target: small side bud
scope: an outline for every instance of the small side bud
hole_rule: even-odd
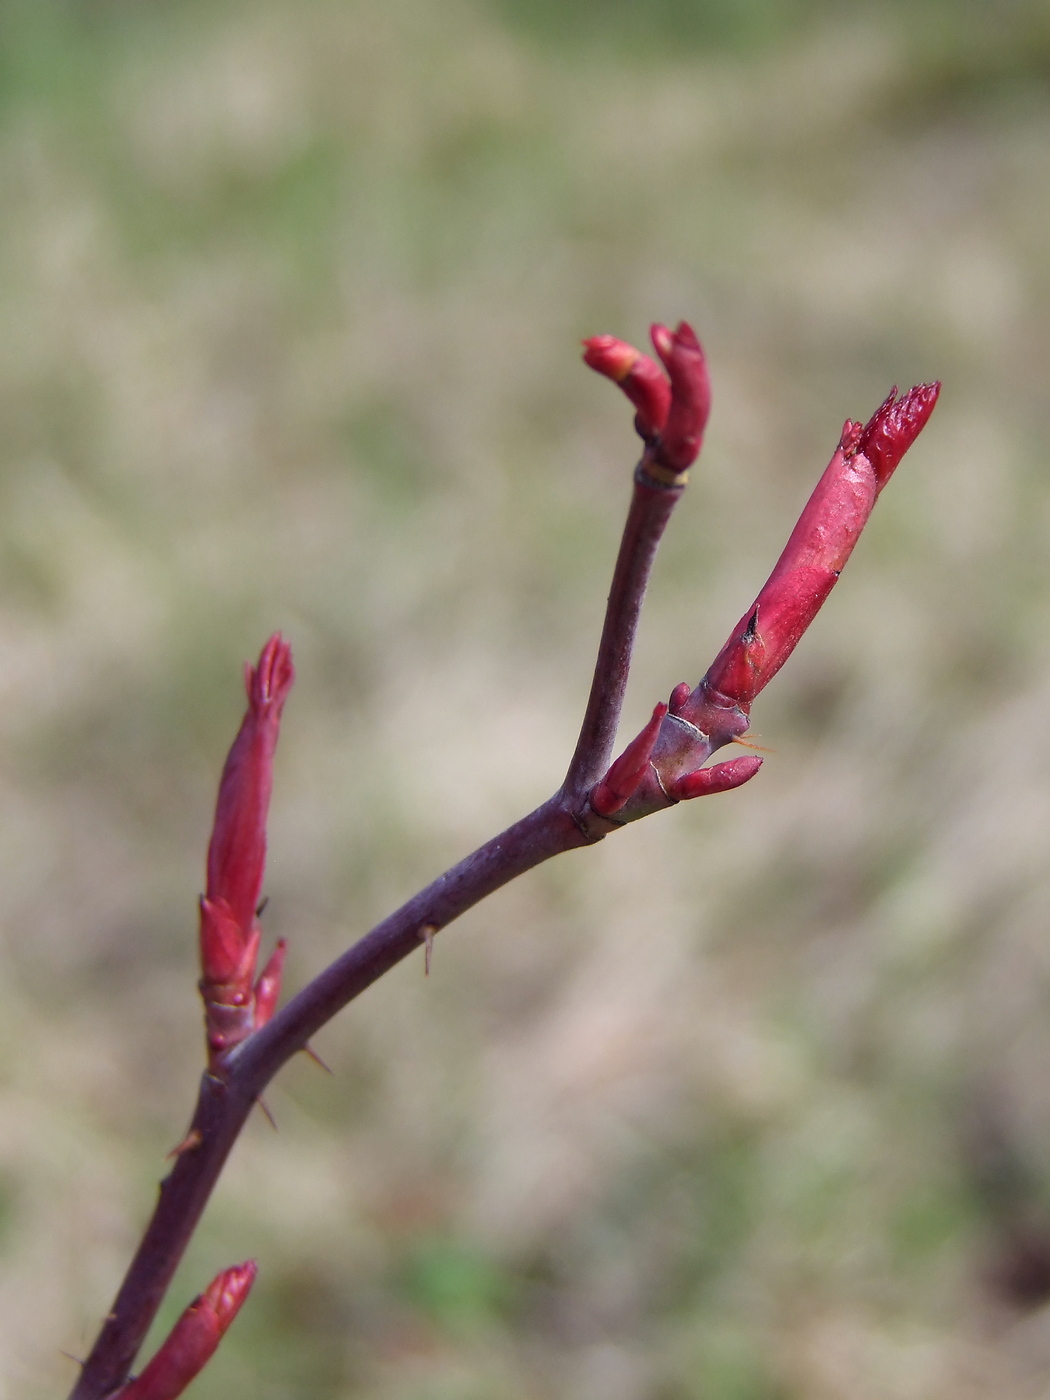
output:
[[[677,473],[687,470],[699,453],[710,410],[711,397],[710,384],[705,355],[692,327],[682,320],[673,333],[664,325],[654,324],[651,328],[652,342],[668,373],[671,383],[671,405],[660,438],[659,458],[664,466]]]
[[[629,344],[610,335],[599,335],[583,341],[585,348],[583,358],[588,366],[609,378],[621,388],[636,409],[635,426],[640,436],[647,442],[661,432],[666,421],[671,402],[671,386],[660,368],[652,359]]]
[[[591,794],[590,802],[593,809],[598,815],[608,818],[619,812],[637,791],[649,769],[653,753],[663,720],[668,712],[668,706],[661,702],[656,705],[649,723],[615,761]]]
[[[257,1274],[257,1264],[251,1260],[221,1272],[203,1293],[185,1310],[164,1342],[140,1375],[121,1388],[114,1400],[176,1400],[208,1362],[246,1299]]]
[[[691,688],[688,682],[683,681],[676,686],[671,693],[668,705],[669,713],[673,715],[681,714],[683,707],[691,692]]]
[[[742,785],[755,776],[764,761],[755,754],[719,763],[681,776],[668,789],[668,795],[676,801],[689,800],[693,798],[727,791]]]
[[[274,950],[255,984],[254,991],[254,1029],[258,1030],[272,1018],[280,995],[283,968],[287,951],[287,941],[282,938],[277,940]]]

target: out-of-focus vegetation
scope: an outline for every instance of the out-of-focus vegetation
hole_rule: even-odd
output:
[[[884,497],[839,589],[754,716],[773,757],[747,790],[678,809],[522,879],[438,938],[430,980],[419,957],[389,976],[317,1039],[334,1079],[302,1060],[283,1073],[239,1147],[166,1307],[163,1325],[226,1263],[257,1256],[257,1290],[194,1395],[286,1400],[1015,1400],[1044,1393],[1050,1368],[1050,262],[1050,19],[1045,4],[735,0],[4,0],[0,8],[0,1014],[0,1398],[62,1395],[115,1289],[193,1098],[203,1044],[194,984],[194,907],[217,776],[242,706],[238,667],[277,626],[293,639],[299,671],[278,758],[266,932],[290,937],[292,989],[415,887],[554,789],[574,741],[634,453],[626,404],[578,364],[578,338],[605,330],[640,341],[650,320],[692,319],[711,356],[717,403],[703,463],[672,527],[652,588],[625,723],[632,731],[678,680],[698,678],[767,571],[847,416],[866,417],[894,382],[944,378],[938,413]]]

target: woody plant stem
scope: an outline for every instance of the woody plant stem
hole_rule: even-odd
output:
[[[210,1063],[202,1081],[190,1128],[160,1189],[155,1211],[69,1400],[104,1400],[122,1387],[241,1129],[268,1082],[334,1015],[378,978],[483,898],[550,857],[598,841],[630,820],[686,798],[738,786],[756,773],[762,760],[752,756],[701,768],[709,754],[746,731],[751,700],[783,661],[826,596],[868,515],[876,493],[929,415],[939,386],[921,386],[898,401],[894,392],[866,427],[847,422],[838,449],[771,578],[703,681],[692,691],[683,683],[610,768],[643,596],[660,538],[686,485],[689,466],[698,452],[708,411],[707,370],[692,329],[683,323],[675,332],[654,326],[653,341],[667,374],[648,357],[608,336],[587,341],[586,362],[618,383],[637,409],[635,424],[645,443],[611,585],[593,681],[577,747],[562,785],[550,799],[440,876],[361,938],[278,1011],[227,1049],[209,1031]],[[202,901],[202,941],[207,920],[223,902],[212,898],[209,869],[209,897]],[[227,1013],[220,994],[209,1014]],[[277,978],[283,943],[274,958]]]

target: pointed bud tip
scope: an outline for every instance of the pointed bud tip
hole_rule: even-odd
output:
[[[253,707],[282,706],[295,679],[295,675],[290,644],[277,632],[271,636],[263,648],[255,668],[246,667],[247,693]]]
[[[247,1297],[257,1274],[257,1264],[253,1259],[221,1272],[184,1311],[156,1353],[139,1376],[129,1382],[117,1392],[115,1400],[177,1400],[209,1361]]]
[[[222,1334],[231,1324],[245,1301],[253,1285],[258,1272],[257,1261],[249,1259],[241,1264],[233,1266],[223,1271],[215,1278],[202,1295],[202,1300],[215,1314]]]
[[[650,337],[653,345],[661,359],[666,363],[667,357],[670,355],[673,343],[673,335],[669,328],[661,323],[653,323],[650,328]]]
[[[695,331],[689,323],[683,320],[678,323],[674,334],[676,339],[681,345],[694,350],[700,350],[701,346]]]
[[[884,486],[906,452],[927,422],[937,401],[941,387],[940,381],[916,385],[898,398],[896,385],[864,427],[851,451],[867,457],[873,468],[879,491]]]

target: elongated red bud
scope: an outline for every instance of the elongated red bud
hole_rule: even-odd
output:
[[[254,993],[255,1014],[254,1019],[254,1029],[259,1029],[271,1019],[279,999],[283,969],[287,951],[287,941],[282,938],[277,940],[274,950],[255,984]]]
[[[164,1342],[140,1375],[121,1388],[114,1400],[176,1400],[210,1359],[247,1297],[257,1273],[257,1264],[251,1260],[221,1272],[203,1293],[185,1310]]]
[[[898,399],[896,387],[864,427],[847,419],[834,455],[807,503],[779,559],[751,608],[745,613],[701,683],[681,707],[682,714],[707,733],[718,719],[711,707],[728,701],[746,713],[752,701],[782,666],[832,590],[870,515],[880,490],[933,411],[940,384],[919,385]]]
[[[290,648],[277,633],[265,645],[256,668],[246,667],[248,708],[226,762],[221,780],[207,864],[207,893],[200,902],[201,992],[204,1004],[210,1070],[221,1074],[223,1057],[260,1025],[259,1012],[268,1020],[279,994],[283,946],[276,951],[253,989],[260,939],[256,913],[265,864],[267,819],[273,780],[273,763],[283,705],[294,679]]]
[[[278,632],[268,640],[254,669],[246,666],[245,675],[249,706],[222,773],[207,866],[207,898],[224,898],[241,929],[250,929],[261,892],[266,850],[266,824],[272,788],[274,756],[283,706],[295,678],[290,648]]]
[[[739,787],[755,776],[764,761],[755,754],[718,763],[683,775],[674,781],[668,788],[668,796],[677,801],[723,792]]]
[[[936,403],[941,387],[940,382],[916,385],[898,399],[895,385],[888,397],[860,432],[854,451],[867,457],[875,473],[878,492],[884,486],[908,448],[925,425]]]
[[[660,433],[668,416],[671,400],[671,386],[663,372],[652,359],[629,344],[610,335],[600,335],[584,340],[584,361],[590,367],[618,384],[636,409],[635,426],[640,435],[647,441]]]
[[[668,706],[661,701],[655,707],[650,721],[614,762],[592,793],[590,803],[595,812],[604,817],[611,817],[623,808],[627,802],[637,791],[648,771],[663,719],[668,714]]]
[[[684,472],[698,456],[710,410],[711,390],[705,355],[691,326],[683,320],[673,332],[661,324],[654,324],[651,329],[652,342],[668,373],[671,383],[671,404],[660,438],[659,458],[666,467],[676,473]]]

